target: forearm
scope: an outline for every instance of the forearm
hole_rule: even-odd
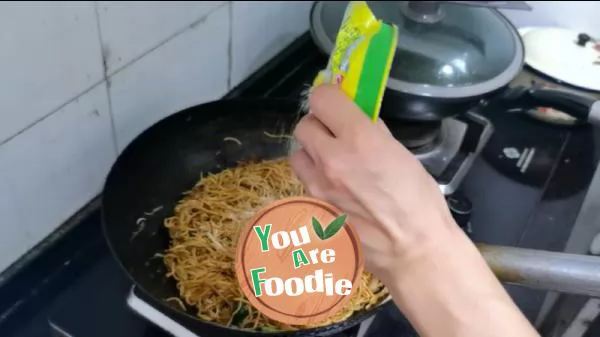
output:
[[[451,230],[449,235],[437,244],[427,248],[427,252],[416,258],[409,264],[391,273],[388,282],[394,300],[421,336],[426,337],[468,337],[517,336],[522,337],[539,336],[516,306],[488,267],[476,248],[462,232]]]

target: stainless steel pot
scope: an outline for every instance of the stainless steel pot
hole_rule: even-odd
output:
[[[419,122],[436,121],[462,113],[480,104],[498,104],[507,109],[528,109],[539,106],[550,107],[566,112],[581,120],[600,123],[600,102],[571,92],[534,87],[509,88],[508,84],[520,73],[524,62],[524,46],[518,32],[502,14],[493,7],[500,7],[518,9],[528,8],[523,2],[423,1],[388,1],[384,2],[367,2],[374,15],[384,21],[395,24],[399,30],[398,46],[382,104],[381,116]],[[335,39],[348,3],[343,1],[321,1],[314,4],[311,13],[311,33],[318,47],[324,52],[329,54],[333,48]]]

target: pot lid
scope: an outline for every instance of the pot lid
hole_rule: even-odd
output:
[[[595,39],[587,34],[563,28],[535,28],[523,33],[523,39],[526,51],[525,61],[530,67],[555,79],[580,88],[596,91],[600,91],[600,40]]]
[[[370,9],[376,17],[386,22],[395,24],[399,30],[398,46],[387,86],[389,89],[417,95],[450,98],[468,97],[487,93],[508,84],[521,70],[523,59],[523,47],[518,33],[508,20],[495,9],[485,7],[490,4],[476,5],[461,5],[466,2],[387,1],[382,2],[367,1]],[[336,35],[340,27],[348,1],[322,1],[316,2],[311,13],[311,31],[316,44],[325,52],[329,54],[333,48]]]

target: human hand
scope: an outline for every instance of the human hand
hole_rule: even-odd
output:
[[[365,254],[367,269],[383,280],[392,270],[403,268],[402,263],[410,263],[411,259],[433,245],[456,227],[437,184],[416,158],[393,137],[383,122],[374,123],[342,92],[336,86],[322,86],[314,90],[309,100],[310,112],[297,125],[294,135],[302,148],[291,155],[291,165],[311,196],[328,201],[346,213],[360,236]]]
[[[475,247],[454,222],[437,184],[417,159],[394,138],[382,122],[373,124],[359,108],[342,92],[333,86],[323,86],[314,90],[309,100],[310,113],[304,117],[296,127],[295,136],[302,148],[294,153],[290,159],[293,169],[312,196],[329,201],[346,213],[360,236],[364,251],[367,269],[386,284],[395,302],[421,336],[492,337],[512,335],[533,337],[539,335],[517,308],[489,268]]]

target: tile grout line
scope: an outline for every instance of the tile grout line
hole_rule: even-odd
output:
[[[12,140],[46,119],[62,109],[66,106],[72,103],[91,91],[104,82],[103,79],[96,82],[89,87],[65,102],[61,104],[56,108],[52,110],[48,113],[29,124],[17,132],[10,136],[0,141],[0,146],[4,145],[8,143]]]
[[[224,2],[196,20],[176,32],[155,46],[125,64],[106,76],[104,77],[109,78],[125,69],[145,56],[164,45],[172,39],[185,32],[194,28],[205,21],[210,15],[228,4],[228,2]],[[104,82],[105,82],[105,78],[103,78],[96,82],[89,87],[60,105],[43,116],[34,121],[12,135],[0,140],[0,146],[4,145],[54,114],[69,104],[77,100]],[[98,3],[95,0],[94,3]]]
[[[226,2],[212,9],[208,12],[191,23],[176,31],[172,34],[157,44],[126,63],[108,74],[108,77],[112,77],[139,60],[154,51],[163,46],[170,41],[181,34],[186,32],[195,28],[206,20],[211,15],[215,12],[228,4],[228,2]]]
[[[104,85],[106,91],[109,116],[111,128],[111,133],[113,144],[113,148],[115,152],[115,158],[119,154],[117,137],[117,133],[114,114],[113,111],[111,94],[110,89],[110,79],[108,75],[108,64],[107,55],[104,44],[101,27],[99,13],[98,5],[98,1],[94,1],[94,11],[96,23],[97,30],[97,34],[100,50],[102,66],[103,73]]]

